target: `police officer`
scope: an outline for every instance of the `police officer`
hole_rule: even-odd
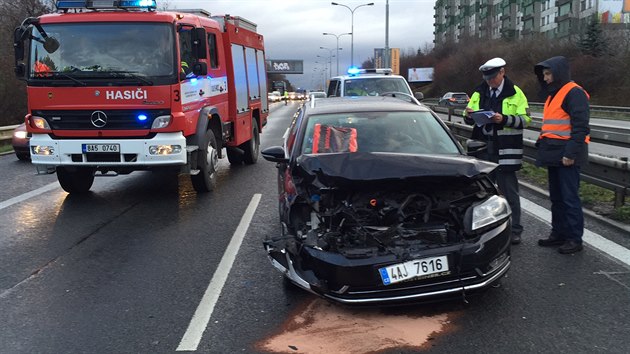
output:
[[[512,217],[511,244],[520,244],[523,230],[521,223],[521,212],[518,181],[516,173],[522,166],[523,142],[523,130],[531,121],[528,111],[529,106],[526,97],[520,88],[513,83],[505,74],[506,61],[501,58],[492,58],[479,67],[484,81],[476,88],[464,112],[466,123],[471,125],[476,123],[468,115],[474,111],[482,109],[492,111],[491,121],[478,128],[487,142],[487,159],[500,165],[492,176],[508,202],[512,211]]]
[[[543,114],[543,123],[540,136],[537,142],[537,166],[547,167],[548,173],[549,196],[552,204],[552,230],[548,238],[537,240],[540,247],[559,246],[558,251],[563,254],[571,254],[583,250],[582,242],[584,219],[579,191],[580,177],[580,167],[586,165],[588,157],[590,107],[588,93],[571,79],[569,63],[565,57],[556,56],[537,64],[534,70],[546,99]]]

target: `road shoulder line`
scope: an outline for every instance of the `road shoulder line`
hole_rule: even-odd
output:
[[[583,242],[604,253],[627,266],[630,267],[630,250],[614,242],[609,240],[598,234],[587,229],[584,229]],[[551,212],[548,210],[522,197],[520,199],[522,210],[527,212],[533,215],[539,219],[551,225]]]

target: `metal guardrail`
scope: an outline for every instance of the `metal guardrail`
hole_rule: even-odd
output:
[[[581,176],[584,181],[615,192],[615,208],[624,205],[626,196],[630,196],[630,162],[626,159],[610,158],[594,154],[589,154],[588,164],[581,169]],[[602,125],[591,125],[591,141],[606,144],[630,148],[630,130],[610,127]],[[438,107],[425,103],[436,112],[449,114],[449,119],[445,122],[454,134],[460,138],[470,139],[472,132],[472,126],[451,121],[451,116],[456,115],[459,119],[462,115],[462,110]],[[531,163],[535,162],[536,153],[535,140],[524,139],[524,160]],[[539,131],[542,124],[542,119],[534,118],[527,130]]]
[[[0,145],[2,145],[9,144],[12,138],[13,133],[14,129],[18,127],[20,125],[12,125],[10,126],[6,126],[0,127]]]

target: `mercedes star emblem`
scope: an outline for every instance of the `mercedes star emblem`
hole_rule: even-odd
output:
[[[91,122],[96,128],[100,128],[104,127],[107,123],[107,116],[104,112],[100,111],[94,111],[91,116]]]

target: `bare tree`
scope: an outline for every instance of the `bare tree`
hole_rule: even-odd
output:
[[[16,27],[27,17],[37,16],[51,11],[51,1],[29,0],[14,1],[10,0],[0,0],[0,102],[0,125],[9,125],[18,123],[22,121],[26,112],[26,97],[25,86],[23,82],[16,79],[13,71],[14,65],[13,34]]]

